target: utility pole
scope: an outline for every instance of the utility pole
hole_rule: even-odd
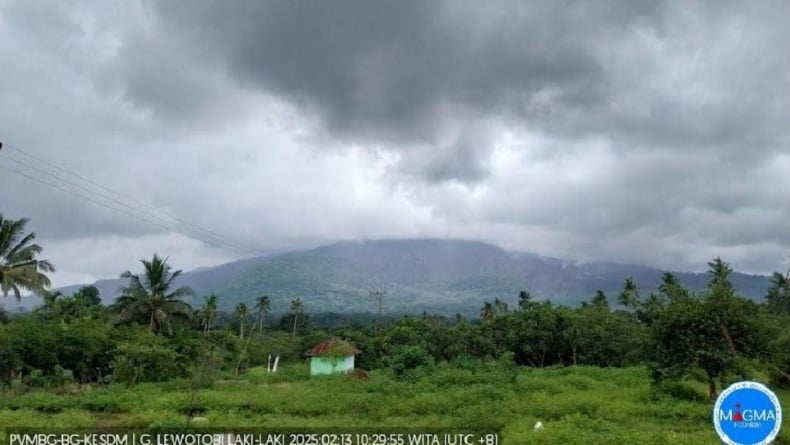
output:
[[[382,334],[384,329],[383,316],[383,298],[386,293],[385,291],[378,290],[370,291],[370,295],[378,299],[378,335]]]

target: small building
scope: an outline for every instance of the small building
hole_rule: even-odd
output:
[[[348,342],[334,338],[325,341],[304,353],[310,358],[310,372],[311,376],[318,375],[328,375],[332,374],[352,372],[355,367],[354,361],[355,355],[361,352]]]

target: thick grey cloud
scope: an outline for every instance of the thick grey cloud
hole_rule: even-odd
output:
[[[241,244],[251,251],[269,251],[357,237],[444,236],[484,239],[511,248],[589,260],[636,261],[669,268],[697,268],[718,254],[745,270],[765,272],[780,268],[790,248],[790,176],[790,55],[790,4],[783,1],[735,2],[639,1],[581,2],[531,1],[341,2],[275,1],[110,2],[85,0],[69,5],[0,0],[0,59],[7,60],[0,78],[9,88],[0,89],[0,137],[10,148],[0,155],[0,213],[28,217],[58,262],[72,264],[63,281],[129,269],[143,252],[164,244],[184,265],[208,264],[246,254],[227,245]],[[18,148],[91,180],[85,184],[29,157]],[[73,250],[102,251],[70,262]],[[221,233],[220,242],[194,226]],[[164,213],[194,225],[174,223]]]
[[[479,181],[485,174],[485,155],[489,141],[462,131],[453,135],[452,124],[465,126],[491,115],[515,113],[528,120],[541,118],[525,109],[536,94],[551,91],[553,107],[588,110],[601,107],[606,100],[607,79],[606,68],[595,54],[596,39],[611,37],[613,27],[619,29],[634,20],[657,20],[661,7],[614,8],[608,11],[551,2],[537,2],[528,6],[520,2],[503,2],[492,8],[473,2],[427,2],[409,1],[383,4],[363,1],[349,1],[317,4],[313,2],[239,2],[230,7],[214,2],[196,2],[186,9],[174,2],[158,2],[151,6],[158,12],[162,27],[173,27],[175,32],[167,36],[205,50],[201,55],[204,66],[216,64],[224,73],[250,87],[273,92],[317,112],[333,137],[385,143],[406,150],[415,145],[436,151],[437,162],[430,165],[406,164],[429,180]],[[130,98],[146,102],[162,113],[180,112],[168,95],[149,95],[146,88],[136,83],[129,85]],[[130,50],[130,54],[157,52],[143,47]],[[442,153],[446,149],[459,153],[451,156]],[[161,45],[157,39],[150,42],[151,46]]]
[[[195,57],[193,65],[181,65],[169,79],[177,89],[191,87],[178,76],[213,67],[248,87],[275,93],[319,114],[332,137],[383,143],[403,151],[422,146],[436,161],[428,164],[405,161],[404,168],[429,181],[457,180],[476,182],[487,176],[486,159],[491,140],[452,129],[453,125],[468,126],[493,116],[510,116],[530,128],[573,139],[604,134],[625,149],[677,148],[682,149],[728,148],[745,162],[755,157],[753,150],[775,150],[790,119],[783,98],[788,97],[788,62],[781,49],[790,44],[784,28],[790,8],[781,2],[732,3],[640,2],[501,2],[491,5],[474,2],[400,2],[383,4],[364,1],[347,1],[317,4],[308,1],[236,2],[232,6],[210,1],[196,1],[186,8],[176,2],[152,2],[160,26],[174,32],[128,49],[129,58],[157,53],[166,41],[189,46]],[[165,114],[188,115],[195,109],[160,92],[155,78],[137,74],[128,85],[129,96]],[[194,94],[180,94],[177,98],[195,100],[205,94],[195,85]],[[137,72],[152,73],[143,66]]]

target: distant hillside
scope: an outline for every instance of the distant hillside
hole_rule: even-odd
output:
[[[557,303],[576,305],[592,296],[597,288],[606,291],[612,301],[626,277],[633,277],[639,287],[646,292],[658,286],[662,271],[638,265],[599,263],[578,264],[571,261],[519,252],[508,252],[494,245],[471,241],[419,239],[415,240],[386,240],[338,243],[309,250],[244,260],[184,273],[179,283],[194,288],[199,296],[190,303],[199,305],[204,295],[212,291],[219,293],[221,309],[228,310],[241,301],[252,303],[255,297],[265,294],[271,296],[273,313],[287,312],[291,298],[301,297],[308,312],[373,312],[378,308],[369,291],[376,289],[386,291],[385,308],[388,313],[420,313],[424,311],[451,314],[477,315],[484,302],[499,298],[515,306],[519,289],[526,289],[537,299],[548,299]],[[734,273],[731,280],[742,295],[759,300],[763,298],[769,285],[767,277]],[[676,272],[676,276],[692,290],[704,290],[708,280],[705,274]],[[120,280],[103,280],[96,283],[106,304],[114,301],[118,288],[125,284]],[[71,286],[61,290],[69,295],[80,286]]]

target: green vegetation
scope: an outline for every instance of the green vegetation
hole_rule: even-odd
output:
[[[237,305],[232,315],[217,310],[221,295],[208,295],[197,311],[181,300],[192,291],[178,283],[182,271],[173,271],[167,261],[155,254],[151,260],[142,260],[143,274],[122,273],[127,283],[114,305],[104,307],[97,288],[86,285],[70,296],[47,292],[44,279],[37,281],[46,303],[28,314],[0,315],[0,426],[183,426],[201,416],[203,426],[472,426],[504,428],[506,443],[692,443],[715,443],[710,422],[711,401],[720,389],[737,380],[754,379],[785,390],[790,384],[790,336],[785,328],[790,320],[790,294],[786,277],[775,273],[765,302],[757,303],[738,295],[731,281],[732,269],[718,257],[709,263],[707,290],[692,293],[672,273],[665,273],[656,293],[643,291],[632,277],[625,279],[614,310],[603,290],[577,308],[536,301],[523,289],[514,310],[499,298],[482,302],[479,319],[423,314],[392,319],[380,330],[372,315],[364,322],[309,315],[311,308],[297,296],[277,324],[264,320],[276,303],[266,295]],[[336,338],[363,351],[355,358],[358,368],[371,370],[371,380],[358,381],[340,377],[308,379],[303,353],[327,338]],[[5,249],[0,264],[9,264],[27,248],[24,258],[33,258],[42,248],[27,244],[33,234],[20,238],[22,224],[8,223],[16,235],[6,237],[22,247]],[[270,375],[264,369],[272,356],[280,356],[281,370]],[[39,260],[29,259],[26,266],[40,275]],[[531,430],[536,420],[547,425],[544,431]],[[4,277],[28,277],[15,271]]]
[[[11,220],[5,218],[0,213],[0,292],[5,297],[11,291],[18,301],[21,297],[21,290],[45,293],[45,289],[51,284],[44,272],[54,272],[54,267],[46,260],[39,260],[35,258],[43,250],[38,244],[34,244],[35,233],[24,234],[28,219]]]
[[[622,369],[587,367],[533,369],[521,368],[513,379],[505,366],[496,363],[466,359],[422,369],[419,375],[407,380],[394,378],[387,370],[374,371],[368,381],[356,381],[343,376],[309,378],[305,363],[289,365],[276,374],[267,374],[265,368],[253,368],[242,377],[227,374],[213,381],[211,385],[193,392],[191,379],[176,379],[163,383],[148,383],[130,387],[116,384],[99,387],[68,385],[55,392],[38,390],[0,399],[0,425],[34,427],[185,427],[302,427],[363,426],[404,428],[445,426],[463,428],[472,425],[502,429],[503,444],[558,444],[716,444],[720,443],[711,426],[709,405],[705,403],[705,385],[691,382],[675,383],[658,397],[651,387],[646,371],[640,367]],[[532,426],[540,420],[546,427],[536,432]],[[776,444],[790,444],[783,432]],[[780,399],[788,400],[790,392],[779,392]],[[784,432],[790,426],[785,418]]]
[[[315,317],[317,311],[329,313],[354,313],[377,312],[377,306],[369,295],[371,289],[387,290],[384,306],[388,314],[413,314],[425,312],[451,316],[460,313],[468,318],[477,318],[483,301],[503,300],[512,307],[518,307],[517,291],[528,290],[533,301],[549,300],[558,304],[578,306],[600,289],[614,299],[622,289],[623,278],[631,277],[644,295],[657,291],[663,271],[642,266],[599,263],[578,264],[558,259],[507,251],[492,245],[470,241],[417,239],[413,240],[385,240],[339,243],[308,250],[242,260],[214,267],[185,272],[178,281],[192,288],[200,297],[215,292],[221,296],[217,308],[229,314],[239,302],[252,306],[260,295],[270,296],[272,314],[281,315],[288,312],[288,306],[293,298],[299,296]],[[771,284],[768,276],[734,273],[730,279],[740,295],[757,301],[762,300]],[[686,289],[699,292],[707,289],[707,274],[675,272]],[[95,282],[108,304],[115,300],[118,288],[128,284],[124,279]],[[185,300],[197,308],[203,303],[201,298]],[[66,294],[77,292],[79,285],[63,289]]]

